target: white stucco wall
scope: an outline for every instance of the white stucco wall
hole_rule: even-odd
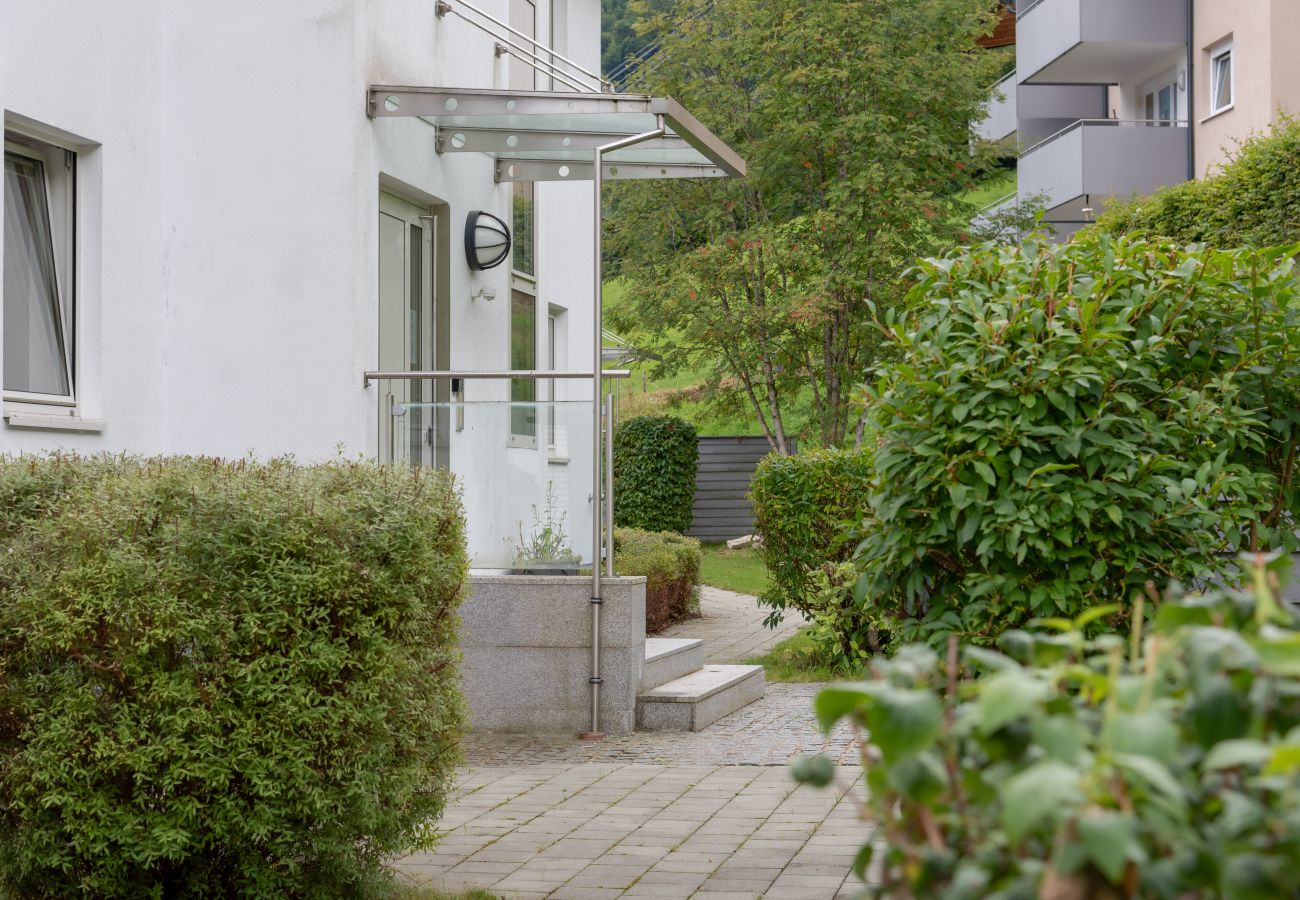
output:
[[[55,15],[43,0],[4,0],[0,13],[0,105],[10,126],[42,129],[79,149],[77,380],[81,415],[107,420],[102,434],[23,430],[0,424],[0,453],[52,449],[267,456],[290,453],[306,461],[378,451],[377,387],[363,388],[361,373],[378,365],[377,242],[380,183],[420,204],[447,204],[450,248],[447,260],[451,368],[508,368],[509,291],[507,267],[471,274],[459,248],[468,210],[485,209],[509,221],[510,188],[494,184],[492,162],[485,154],[435,154],[432,127],[417,119],[367,118],[364,91],[373,83],[474,87],[505,86],[506,61],[494,58],[491,38],[452,16],[436,19],[431,0],[229,0],[216,4],[167,3],[162,0],[62,0]],[[591,369],[591,188],[589,184],[539,185],[537,201],[539,324],[549,303],[566,307],[570,355],[558,368]],[[595,68],[600,55],[597,0],[567,0],[567,54]],[[471,520],[518,518],[537,485],[499,484],[499,508],[470,509]],[[459,455],[453,443],[453,466],[467,479],[497,476],[483,447]],[[570,531],[585,544],[590,514],[584,486]],[[473,382],[467,399],[506,398],[506,383]],[[568,472],[590,482],[590,452],[574,459]],[[507,0],[475,0],[503,19]],[[496,288],[496,301],[470,300],[482,285]],[[589,385],[566,386],[567,397],[590,397]],[[540,0],[538,14],[546,35],[549,0]],[[538,327],[538,360],[543,360],[545,329]]]

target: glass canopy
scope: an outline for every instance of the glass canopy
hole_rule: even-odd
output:
[[[738,177],[745,175],[745,162],[674,99],[632,94],[373,86],[368,94],[370,116],[416,116],[436,126],[435,144],[439,153],[474,152],[495,155],[497,181],[593,180],[594,150],[611,142],[656,130],[662,122],[666,134],[604,155],[602,178],[612,180],[659,178]]]

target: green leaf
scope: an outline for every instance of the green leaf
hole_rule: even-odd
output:
[[[1228,678],[1220,674],[1214,674],[1205,678],[1187,708],[1188,718],[1199,743],[1207,748],[1228,740],[1244,737],[1249,726],[1250,712],[1246,697],[1238,692]]]
[[[1172,761],[1176,755],[1179,742],[1178,729],[1168,717],[1158,712],[1149,711],[1137,713],[1118,713],[1107,723],[1102,736],[1103,745],[1114,753],[1150,757],[1163,761]]]
[[[1214,623],[1210,610],[1203,607],[1183,605],[1172,603],[1166,603],[1159,606],[1155,618],[1153,626],[1154,631],[1161,634],[1171,634],[1180,628],[1192,625],[1210,626]]]
[[[937,755],[932,752],[922,752],[903,757],[888,768],[887,780],[891,787],[913,802],[925,805],[934,801],[947,788],[947,771]]]
[[[843,718],[852,716],[861,725],[866,725],[866,714],[874,703],[876,694],[879,688],[876,684],[866,682],[839,684],[820,690],[814,699],[814,712],[823,731],[828,731]]]
[[[1249,639],[1258,656],[1262,667],[1269,674],[1293,677],[1300,676],[1300,633],[1284,632],[1280,633],[1271,628],[1265,636]]]
[[[854,858],[852,865],[852,873],[861,881],[866,881],[866,873],[873,857],[875,845],[871,841],[867,841],[858,851]]]
[[[1119,883],[1129,861],[1143,862],[1145,855],[1138,837],[1137,823],[1132,815],[1104,812],[1099,812],[1083,816],[1077,822],[1079,837],[1089,856],[1112,883]]]
[[[1265,770],[1267,774],[1293,774],[1300,769],[1300,744],[1283,744],[1273,748],[1272,754]]]
[[[1014,720],[1037,711],[1050,692],[1048,685],[1036,678],[1033,674],[1018,670],[1007,670],[988,676],[982,681],[977,706],[979,712],[978,727],[981,734],[991,734]]]
[[[1009,779],[1001,790],[1002,808],[1001,821],[1009,839],[1014,843],[1046,821],[1066,819],[1083,801],[1083,794],[1079,783],[1081,775],[1075,768],[1055,760],[1047,760],[1035,764]]]
[[[1112,759],[1116,766],[1126,771],[1164,800],[1165,806],[1181,820],[1187,817],[1187,797],[1182,787],[1162,762],[1151,757],[1122,754],[1115,754]]]
[[[878,693],[868,713],[868,725],[871,741],[880,748],[887,762],[893,762],[903,755],[922,749],[930,744],[939,732],[942,722],[942,705],[939,699],[929,690],[905,689],[886,685]]]
[[[1070,715],[1053,715],[1034,719],[1031,726],[1034,741],[1052,757],[1068,764],[1076,764],[1088,743],[1089,733],[1086,727],[1074,717]]]
[[[1273,756],[1272,748],[1260,741],[1251,739],[1236,739],[1221,742],[1212,747],[1206,755],[1202,763],[1203,769],[1212,770],[1245,767],[1256,768],[1268,763]]]

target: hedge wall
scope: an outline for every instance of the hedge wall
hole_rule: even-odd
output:
[[[442,813],[450,788],[464,712],[456,683],[455,611],[467,564],[459,499],[446,475],[344,462],[306,469],[287,461],[226,463],[208,459],[55,458],[0,460],[0,892],[28,896],[365,896],[385,891],[384,859],[429,841],[429,823]]]
[[[1219,174],[1169,187],[1150,197],[1117,205],[1101,216],[1094,230],[1170,238],[1183,242],[1203,242],[1222,247],[1250,244],[1261,246],[1287,244],[1300,241],[1300,120],[1283,115],[1270,132],[1243,142]]]
[[[1151,580],[1196,583],[1222,578],[1232,569],[1234,550],[1292,550],[1296,544],[1296,444],[1300,402],[1300,289],[1293,263],[1279,249],[1215,251],[1104,235],[1059,246],[1029,240],[1016,247],[985,245],[917,265],[908,315],[885,317],[891,357],[868,392],[869,425],[877,436],[872,524],[857,549],[860,603],[882,615],[894,639],[944,645],[950,633],[981,644],[1041,617],[1072,619],[1097,606],[1125,604]]]
[[[657,533],[627,528],[615,528],[615,568],[617,575],[647,576],[646,603],[646,633],[656,633],[669,625],[698,611],[698,587],[702,557],[699,541],[672,532]]]
[[[698,467],[698,440],[695,426],[681,419],[667,416],[642,416],[627,420],[617,427],[614,440],[614,519],[617,526],[653,531],[685,532],[692,523],[696,474]]]
[[[871,452],[831,449],[806,452],[793,456],[769,455],[759,463],[750,488],[758,533],[762,536],[761,553],[769,574],[769,587],[761,599],[778,619],[784,609],[793,608],[811,618],[814,593],[812,573],[820,569],[829,569],[851,558],[854,547],[847,527],[867,509],[872,477]]]

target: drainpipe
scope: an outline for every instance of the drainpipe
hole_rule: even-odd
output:
[[[600,727],[600,627],[602,600],[601,565],[600,553],[603,541],[601,490],[602,486],[602,410],[603,388],[602,286],[603,278],[602,242],[603,210],[602,204],[603,159],[606,154],[664,136],[666,131],[663,115],[658,115],[655,130],[631,136],[596,147],[593,152],[594,289],[593,322],[593,417],[592,448],[593,454],[592,511],[591,656],[591,705],[590,730],[579,735],[582,740],[598,740],[604,737]],[[608,551],[612,563],[613,545],[611,520]]]
[[[1195,129],[1196,125],[1194,101],[1194,87],[1195,83],[1194,70],[1195,51],[1194,46],[1194,0],[1186,0],[1186,99],[1188,110],[1187,171],[1187,180],[1193,180],[1197,177],[1195,161]]]

